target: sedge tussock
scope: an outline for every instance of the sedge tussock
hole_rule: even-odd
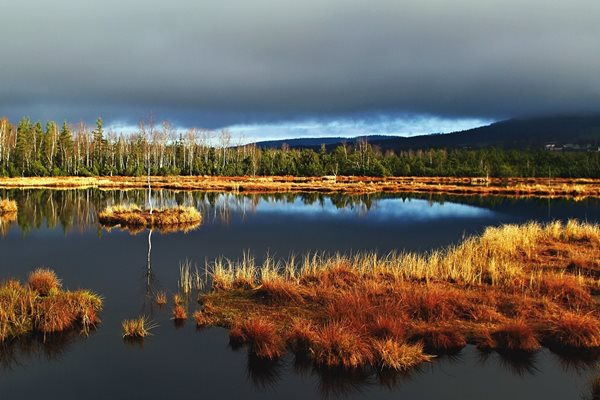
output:
[[[103,306],[103,301],[102,297],[88,290],[79,290],[75,291],[61,290],[60,281],[52,270],[46,269],[39,269],[30,273],[27,285],[22,285],[19,281],[12,279],[0,283],[0,342],[16,338],[22,335],[37,333],[45,335],[51,333],[57,333],[79,328],[82,334],[86,334],[100,322],[99,314]]]
[[[154,324],[145,316],[140,316],[140,317],[133,319],[124,320],[122,323],[123,339],[141,339],[151,335],[150,331],[158,326]]]
[[[156,293],[154,297],[156,304],[160,306],[165,305],[167,302],[167,295],[164,291],[160,291]]]
[[[56,293],[61,287],[61,282],[58,278],[54,271],[46,268],[38,268],[29,274],[28,279],[28,284],[31,289],[36,291],[42,296],[47,296],[52,293]]]
[[[13,214],[18,212],[18,207],[16,201],[7,199],[0,199],[0,215],[7,214]]]
[[[188,316],[187,317],[187,312],[185,307],[181,305],[175,305],[172,311],[172,319],[176,321],[182,321],[187,320]]]

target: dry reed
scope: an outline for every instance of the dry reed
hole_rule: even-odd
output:
[[[99,222],[106,227],[111,227],[118,226],[131,229],[135,232],[144,228],[156,228],[164,232],[168,232],[180,230],[187,231],[197,228],[202,221],[202,217],[199,211],[194,207],[186,207],[180,206],[172,208],[162,209],[156,209],[151,212],[147,209],[142,209],[135,205],[127,205],[125,206],[114,206],[108,207],[101,211],[98,215]]]
[[[91,328],[95,327],[100,321],[98,314],[102,309],[102,297],[87,290],[69,291],[60,290],[60,282],[56,276],[51,270],[39,269],[30,274],[28,285],[22,285],[18,280],[8,280],[0,284],[0,342],[28,334],[35,333],[43,334],[61,332],[73,329],[79,328],[83,334],[87,334]]]
[[[339,255],[328,256],[316,254],[280,262],[267,258],[260,267],[247,254],[238,262],[220,259],[209,265],[213,291],[201,297],[204,309],[193,314],[198,326],[221,325],[230,328],[231,343],[247,343],[251,352],[266,358],[278,358],[286,348],[307,353],[316,364],[331,367],[356,368],[366,366],[406,369],[430,358],[424,351],[431,353],[453,352],[472,342],[482,349],[531,352],[543,345],[582,348],[600,347],[599,307],[591,294],[599,290],[600,260],[600,229],[598,225],[570,221],[566,223],[511,225],[488,228],[481,236],[465,238],[460,244],[425,254],[406,253]]]

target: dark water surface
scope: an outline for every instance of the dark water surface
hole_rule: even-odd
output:
[[[47,343],[29,342],[0,347],[0,399],[129,399],[214,398],[272,399],[347,398],[391,399],[572,399],[591,398],[591,380],[600,373],[594,360],[571,359],[543,350],[526,359],[507,358],[496,353],[484,354],[469,346],[455,357],[442,357],[408,374],[372,373],[345,373],[318,370],[289,356],[273,364],[250,358],[245,349],[230,349],[226,330],[216,328],[197,331],[192,320],[177,328],[170,319],[170,307],[158,309],[146,295],[151,290],[177,291],[180,262],[189,259],[200,267],[219,256],[238,259],[248,250],[259,260],[267,253],[277,258],[304,254],[309,251],[340,252],[408,250],[423,251],[458,242],[466,234],[477,234],[489,225],[572,218],[600,222],[600,201],[592,198],[584,201],[433,196],[367,196],[283,195],[247,196],[235,194],[154,192],[154,200],[160,205],[184,204],[199,207],[205,220],[199,229],[188,233],[152,234],[151,269],[148,277],[148,231],[135,235],[117,230],[109,231],[98,229],[96,211],[106,205],[126,202],[145,204],[144,191],[0,191],[0,198],[10,197],[19,203],[18,222],[0,222],[0,279],[15,277],[24,279],[34,267],[47,266],[56,270],[66,288],[89,288],[105,296],[102,325],[87,339],[72,334],[49,339]],[[159,325],[142,344],[128,344],[121,339],[121,320],[147,314]]]

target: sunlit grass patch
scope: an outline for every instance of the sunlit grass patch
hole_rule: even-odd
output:
[[[326,367],[359,368],[364,367],[402,369],[431,359],[423,350],[432,354],[460,351],[469,342],[484,350],[529,353],[536,351],[543,344],[555,347],[574,347],[586,349],[600,347],[597,321],[600,316],[598,305],[591,292],[599,287],[597,277],[600,271],[594,262],[585,263],[587,269],[573,267],[573,256],[584,260],[595,259],[600,247],[600,230],[597,226],[572,221],[565,223],[510,225],[488,228],[481,236],[465,238],[462,243],[424,254],[407,253],[338,255],[311,254],[302,258],[278,262],[269,257],[259,266],[247,255],[239,262],[221,259],[208,266],[213,290],[201,297],[205,308],[194,315],[198,326],[217,325],[229,327],[231,344],[247,343],[251,352],[266,354],[266,358],[279,356],[285,349],[304,354],[317,365]],[[275,352],[263,351],[264,343],[270,343]]]
[[[157,305],[161,306],[166,304],[167,302],[167,295],[164,291],[160,291],[156,293],[155,294],[154,299]]]
[[[281,335],[277,332],[277,328],[275,324],[267,319],[259,317],[253,317],[242,322],[239,327],[233,328],[233,341],[240,343],[248,343],[250,347],[250,351],[259,358],[274,359],[281,357],[285,350],[285,343]]]
[[[496,329],[492,334],[496,344],[496,347],[510,351],[517,351],[530,352],[538,350],[541,346],[538,337],[538,335],[532,326],[525,321],[521,320],[515,320],[505,324]]]
[[[144,228],[156,228],[164,232],[181,231],[188,231],[196,228],[201,225],[202,217],[199,211],[194,207],[190,207],[178,206],[173,208],[157,209],[151,211],[148,209],[142,209],[135,205],[128,205],[126,206],[115,206],[107,207],[98,214],[98,219],[101,224],[108,227],[119,226],[137,231]]]
[[[388,368],[401,371],[405,371],[414,367],[423,362],[430,361],[432,357],[424,353],[423,345],[422,343],[410,344],[396,341],[392,339],[387,339],[383,340],[374,340],[373,345],[380,363],[383,368]]]
[[[47,269],[38,269],[30,274],[27,285],[23,285],[18,281],[13,279],[0,283],[0,341],[18,337],[22,335],[38,333],[44,334],[57,333],[78,328],[85,334],[100,322],[98,314],[102,310],[103,302],[101,296],[86,290],[70,291],[61,289],[60,281],[52,271]]]
[[[0,199],[0,215],[17,213],[18,209],[18,207],[16,201],[7,199]]]
[[[151,335],[150,330],[151,330],[158,326],[154,324],[145,316],[140,316],[140,317],[133,319],[124,320],[122,323],[123,339],[141,339]]]
[[[62,285],[55,272],[49,269],[43,268],[39,268],[29,274],[28,279],[28,284],[30,288],[38,293],[42,296],[47,296],[52,293],[56,293],[60,289]]]
[[[176,304],[178,305],[175,305],[172,311],[172,319],[176,321],[183,321],[187,320],[188,317],[186,308],[182,305]]]

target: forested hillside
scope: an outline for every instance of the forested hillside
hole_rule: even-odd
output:
[[[324,146],[318,149],[281,147],[261,149],[258,145],[237,145],[229,132],[192,129],[181,132],[166,122],[159,126],[141,123],[137,131],[130,134],[119,134],[104,129],[101,118],[92,129],[80,124],[75,126],[48,121],[44,124],[24,118],[15,126],[5,119],[0,119],[0,176],[95,175],[144,175],[149,172],[155,175],[281,175],[316,176],[322,175],[429,176],[600,177],[600,151],[549,151],[542,148],[516,150],[495,146],[486,146],[478,148],[442,148],[424,145],[420,149],[402,150],[385,149],[364,139],[331,148]]]

